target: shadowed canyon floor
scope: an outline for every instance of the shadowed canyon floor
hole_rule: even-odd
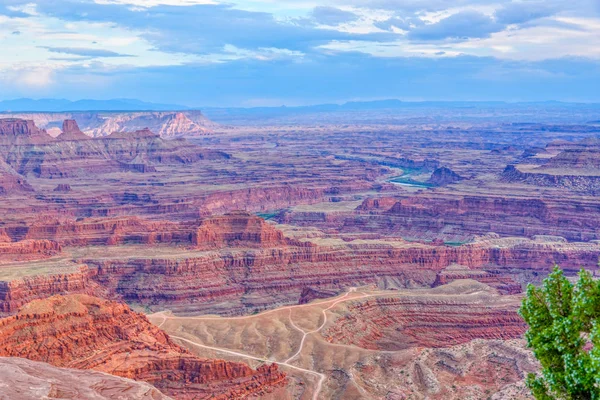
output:
[[[146,382],[172,398],[358,399],[528,399],[523,382],[525,374],[538,368],[522,339],[525,326],[516,312],[526,283],[539,283],[556,262],[571,276],[583,266],[597,274],[600,251],[600,203],[595,175],[600,176],[598,128],[595,124],[482,122],[422,123],[218,126],[197,112],[177,113],[20,114],[0,121],[0,353],[46,363],[39,371],[68,381],[74,375],[54,368],[76,368],[90,376],[81,382],[95,382],[95,370],[120,377]],[[22,368],[14,373],[34,376]]]

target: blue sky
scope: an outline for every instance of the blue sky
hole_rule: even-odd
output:
[[[0,100],[19,97],[80,99],[87,98],[103,99],[123,97],[196,106],[276,106],[393,98],[409,100],[493,100],[524,101],[551,100],[600,102],[600,0],[337,0],[38,0],[0,0]]]

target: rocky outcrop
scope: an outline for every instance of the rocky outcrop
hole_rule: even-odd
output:
[[[24,177],[16,172],[13,168],[0,158],[0,196],[5,196],[15,194],[20,194],[33,192],[34,190]]]
[[[459,175],[450,169],[446,167],[442,167],[435,170],[432,174],[427,183],[438,186],[447,186],[445,185],[456,183],[464,179],[464,178]]]
[[[296,303],[307,286],[318,291],[337,291],[346,287],[373,284],[386,288],[411,287],[423,287],[456,280],[460,272],[445,270],[454,263],[464,266],[462,273],[473,279],[488,283],[504,293],[520,292],[522,282],[530,280],[532,274],[543,276],[556,262],[572,274],[582,266],[591,269],[595,269],[600,253],[600,245],[596,243],[570,243],[542,238],[535,239],[488,237],[476,242],[459,246],[372,240],[345,241],[333,239],[295,240],[287,239],[285,243],[263,242],[236,242],[240,247],[209,247],[214,251],[202,251],[185,249],[156,251],[151,258],[143,254],[143,246],[138,251],[131,249],[127,258],[122,252],[80,259],[98,270],[95,279],[104,287],[128,300],[158,309],[164,307],[181,312],[235,314],[270,308],[277,304]]]
[[[36,273],[35,264],[27,270],[27,265],[21,266],[16,265],[3,266],[3,273],[0,277],[0,314],[6,315],[15,313],[21,306],[37,299],[43,299],[58,294],[72,294],[76,293],[97,294],[104,292],[90,277],[94,274],[86,265],[68,265],[56,266],[49,271],[43,271]]]
[[[195,110],[187,111],[172,111],[150,112],[139,111],[135,112],[103,112],[93,111],[87,112],[43,113],[23,113],[7,114],[15,118],[34,120],[37,125],[47,129],[59,127],[63,120],[76,120],[87,135],[94,137],[108,136],[114,132],[134,131],[148,128],[162,137],[169,138],[187,136],[201,136],[210,134],[217,125],[205,117],[201,111]]]
[[[282,232],[276,229],[261,218],[245,212],[236,212],[221,216],[209,218],[200,222],[200,226],[193,232],[192,239],[192,244],[200,248],[247,247],[276,247],[287,243]]]
[[[444,296],[443,300],[439,300],[434,296],[413,295],[401,296],[393,296],[371,300],[353,302],[348,308],[347,314],[339,317],[322,334],[329,342],[354,345],[371,350],[386,350],[395,351],[415,347],[437,348],[446,347],[469,342],[475,339],[509,339],[520,338],[528,328],[517,312],[518,299],[508,301],[488,291],[484,285],[471,281],[460,281],[440,289],[444,292],[452,291],[465,285],[472,285],[472,295]]]
[[[63,122],[62,129],[62,133],[57,136],[57,139],[66,141],[73,140],[81,140],[92,139],[81,131],[77,123],[74,119],[67,119]]]
[[[209,194],[199,202],[199,208],[200,214],[204,216],[229,212],[235,210],[258,211],[265,211],[283,208],[296,204],[310,204],[324,201],[327,195],[330,194],[326,189],[301,187],[290,185],[278,185],[270,187],[253,187],[246,189],[238,189],[213,193]]]
[[[548,158],[535,158],[528,161],[526,165],[508,165],[503,172],[501,177],[504,182],[518,182],[536,186],[562,188],[572,191],[596,196],[600,191],[600,138],[589,137],[576,142],[560,141],[554,141],[547,145],[546,152],[555,156]]]
[[[440,192],[427,192],[420,195],[396,200],[393,206],[389,206],[392,198],[378,199],[387,203],[383,208],[373,206],[375,200],[371,198],[367,199],[354,211],[327,213],[319,211],[302,211],[282,212],[277,217],[278,222],[294,225],[315,227],[345,233],[380,236],[396,236],[462,243],[492,232],[504,236],[533,237],[537,235],[561,236],[570,241],[587,241],[600,239],[600,213],[597,203],[589,199],[567,198],[544,198],[479,195],[462,195]]]
[[[400,199],[392,197],[381,197],[379,198],[368,198],[363,201],[362,204],[357,207],[357,210],[362,211],[376,211],[374,210],[386,211],[390,210]]]
[[[46,363],[33,361],[21,358],[14,358],[0,357],[0,387],[2,387],[2,398],[16,400],[45,399],[85,400],[167,400],[171,399],[149,384],[94,371],[84,371],[73,369],[55,367]]]
[[[35,124],[33,120],[9,119],[0,119],[0,146],[13,145],[28,145],[51,143],[54,139],[43,130],[40,130]]]
[[[0,120],[0,127],[4,124],[4,128],[0,128],[0,136],[15,137],[22,140],[0,141],[0,156],[18,173],[24,176],[29,174],[48,179],[74,177],[92,173],[96,174],[128,171],[135,172],[155,172],[154,165],[171,164],[187,164],[206,159],[228,159],[229,155],[221,152],[205,150],[190,144],[184,139],[166,141],[146,128],[132,133],[115,133],[106,137],[92,140],[78,130],[77,124],[73,121],[66,120],[63,127],[64,131],[56,140],[36,128],[32,121],[18,120]],[[38,139],[44,137],[50,138],[47,140]]]
[[[502,179],[507,182],[519,182],[537,186],[558,187],[567,189],[592,195],[597,195],[600,191],[600,169],[597,175],[581,174],[573,174],[573,170],[569,170],[571,173],[561,174],[549,173],[544,169],[528,172],[523,172],[513,165],[508,165],[502,173]],[[600,156],[599,152],[596,156]]]
[[[496,289],[500,294],[517,294],[522,292],[522,284],[514,280],[510,274],[502,273],[502,270],[490,270],[486,271],[478,269],[470,269],[466,267],[454,264],[439,272],[433,285],[435,287],[448,284],[455,281],[460,280],[469,279],[478,281]]]
[[[193,232],[198,223],[180,223],[165,221],[151,221],[136,217],[118,217],[114,218],[90,218],[78,220],[53,220],[39,221],[29,226],[12,229],[8,228],[8,233],[14,240],[40,240],[46,238],[64,245],[75,246],[108,245],[129,244],[133,243],[142,244],[150,244],[191,243]]]
[[[46,362],[55,366],[107,372],[119,376],[151,383],[165,393],[181,399],[202,398],[214,398],[223,399],[240,398],[259,393],[285,381],[285,375],[274,365],[253,370],[245,364],[216,360],[200,359],[176,344],[163,332],[148,321],[143,315],[132,311],[125,305],[84,295],[54,296],[32,302],[23,307],[17,315],[0,320],[0,356],[19,357]]]
[[[61,250],[60,244],[54,241],[43,239],[26,240],[16,241],[9,241],[10,237],[4,234],[0,236],[4,239],[0,241],[0,263],[8,261],[21,261],[44,258],[58,254]]]
[[[334,297],[338,294],[333,290],[319,290],[307,287],[302,290],[298,303],[299,304],[305,304],[309,303],[314,300]]]

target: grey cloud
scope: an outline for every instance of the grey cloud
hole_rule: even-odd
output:
[[[495,17],[498,22],[504,24],[520,24],[553,15],[559,11],[558,7],[548,2],[532,1],[528,2],[521,2],[517,3],[513,2],[505,5],[496,11]]]
[[[325,6],[319,6],[314,8],[311,14],[312,18],[317,22],[321,24],[333,26],[338,25],[344,23],[355,21],[359,18],[356,14],[347,11],[341,10],[337,8]]]
[[[424,25],[410,31],[408,37],[415,40],[432,40],[455,39],[480,38],[489,37],[492,33],[502,31],[506,26],[499,23],[492,18],[479,12],[473,11],[463,11],[458,13],[454,14],[435,23]]]
[[[393,17],[387,20],[376,22],[374,25],[380,29],[390,31],[394,27],[407,31],[409,31],[414,28],[423,25],[423,21],[418,18],[414,17],[402,18],[404,17]]]
[[[263,12],[254,12],[237,9],[230,5],[223,5],[163,6],[158,6],[146,9],[137,9],[117,4],[97,4],[89,1],[67,0],[59,0],[38,3],[37,8],[38,12],[69,21],[90,21],[111,23],[131,29],[143,31],[143,36],[161,51],[203,54],[218,52],[227,44],[246,49],[277,48],[310,52],[316,47],[334,40],[352,40],[391,41],[396,39],[397,35],[390,33],[357,34],[342,32],[332,29],[319,29],[314,26],[314,22],[299,20],[288,22],[279,21],[271,14]],[[342,15],[337,15],[337,21]]]
[[[53,53],[67,54],[85,57],[132,57],[132,55],[124,54],[119,53],[107,50],[100,49],[86,48],[65,47],[61,47],[39,46]]]

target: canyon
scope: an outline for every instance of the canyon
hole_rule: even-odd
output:
[[[517,311],[527,283],[539,284],[556,263],[571,277],[584,267],[597,275],[600,252],[600,204],[594,179],[599,175],[597,129],[594,124],[477,122],[336,123],[263,125],[256,123],[246,126],[212,123],[202,112],[155,112],[23,113],[0,116],[0,356],[10,371],[42,391],[56,390],[74,398],[78,392],[109,399],[118,387],[140,398],[388,399],[530,398],[524,383],[525,375],[539,368],[522,338],[526,328]],[[38,382],[48,375],[58,383],[49,388]],[[64,382],[80,379],[68,392]]]
[[[189,110],[191,111],[112,111],[100,112],[96,111],[72,112],[56,112],[52,113],[36,112],[0,113],[0,118],[13,118],[33,121],[37,126],[48,131],[53,137],[65,133],[64,127],[61,128],[64,120],[76,120],[81,125],[83,133],[91,137],[98,137],[107,136],[115,132],[131,132],[148,128],[162,137],[170,137],[193,136],[209,134],[219,125],[205,117],[201,111]]]

